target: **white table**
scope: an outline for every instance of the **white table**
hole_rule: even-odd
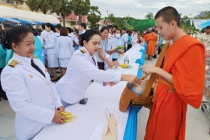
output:
[[[112,87],[106,86],[104,87],[96,83],[92,83],[88,88],[86,92],[86,97],[89,99],[86,105],[75,104],[67,107],[66,110],[79,117],[73,119],[73,122],[67,123],[60,125],[53,123],[42,130],[33,140],[61,140],[59,139],[68,140],[100,140],[104,126],[106,121],[105,110],[107,108],[109,109],[110,113],[114,113],[116,119],[118,123],[118,139],[121,140],[123,139],[124,131],[126,124],[128,115],[128,111],[124,113],[119,111],[119,100],[122,92],[127,82],[121,82],[116,85]],[[139,65],[135,63],[135,60],[141,56],[141,54],[139,51],[142,47],[138,45],[133,47],[128,51],[126,52],[124,56],[128,56],[132,69],[123,69],[119,67],[115,70],[108,69],[110,71],[117,72],[127,74],[132,74],[136,75],[138,70]],[[120,58],[118,63],[122,64],[124,58]]]

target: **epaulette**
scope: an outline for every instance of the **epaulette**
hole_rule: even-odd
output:
[[[37,58],[34,54],[32,58]]]
[[[18,62],[17,60],[12,60],[8,65],[12,67],[17,67],[15,66],[19,63]]]
[[[86,53],[86,50],[82,49],[83,50],[80,50],[83,54]]]

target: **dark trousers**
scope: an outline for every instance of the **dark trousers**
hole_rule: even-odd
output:
[[[104,67],[105,63],[103,62],[97,62],[98,66],[99,69],[104,70],[105,68]]]
[[[132,44],[128,44],[127,50],[129,50],[132,46]]]

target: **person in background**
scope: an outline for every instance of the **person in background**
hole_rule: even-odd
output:
[[[117,32],[115,31],[119,28],[118,27],[117,25],[113,25],[112,32],[112,33]]]
[[[55,27],[55,33],[53,35],[56,41],[57,39],[60,35],[60,28],[62,27],[61,24],[56,24],[58,25],[55,25],[54,29]]]
[[[127,43],[128,45],[128,49],[126,50],[129,50],[132,46],[132,42],[131,31],[129,31],[128,34],[128,39]]]
[[[1,44],[2,40],[5,36],[5,30],[0,29],[0,76],[1,74],[3,69],[6,65],[6,51]],[[7,98],[6,94],[2,88],[1,83],[1,78],[0,81],[0,99],[1,101],[1,97],[2,97],[7,100]]]
[[[31,29],[31,33],[32,32],[34,36],[35,44],[34,56],[36,56],[41,62],[42,60],[43,65],[44,63],[44,59],[42,53],[43,55],[43,46],[39,38],[38,37],[38,31],[36,31],[33,27],[28,27],[30,31]]]
[[[121,38],[122,46],[124,46],[124,51],[127,51],[128,48],[127,47],[128,35],[126,29],[124,29],[126,28],[122,29],[121,34],[122,34]]]
[[[84,34],[86,31],[86,24],[84,23],[80,23],[78,27],[79,32],[79,36],[81,34]]]
[[[75,37],[73,41],[74,52],[75,51],[79,49],[79,32],[76,28],[74,31],[74,35]]]
[[[145,38],[144,36],[146,43],[147,41],[147,52],[146,52],[148,56],[148,58],[147,59],[151,61],[152,61],[153,57],[154,53],[155,55],[155,50],[158,37],[155,33],[155,29],[152,29],[150,33],[146,35],[145,34]]]
[[[66,69],[70,60],[71,56],[72,57],[74,50],[73,46],[73,42],[71,38],[68,35],[69,32],[68,31],[66,27],[61,27],[60,32],[60,37],[58,37],[56,44],[56,48],[57,56],[59,60],[59,65],[61,69],[61,78],[66,73]]]
[[[52,79],[53,82],[58,80],[56,70],[57,67],[59,67],[58,62],[58,61],[56,53],[57,53],[55,47],[56,43],[55,45],[55,40],[53,35],[52,26],[50,23],[46,23],[45,25],[45,29],[48,33],[46,37],[44,39],[46,43],[47,55],[48,68],[49,68],[51,72],[53,77],[52,77],[51,81]]]
[[[108,39],[107,41],[108,35],[108,28],[106,27],[102,27],[101,30],[101,40],[100,47],[98,51],[98,53],[96,53],[96,57],[99,69],[105,70],[105,62],[107,63],[109,68],[112,68],[115,64],[116,66],[116,68],[119,64],[115,61],[111,61],[107,58],[106,57],[106,52],[108,45]]]
[[[119,57],[119,54],[123,54],[124,52],[124,50],[114,50],[116,47],[121,46],[122,46],[122,44],[120,36],[121,36],[120,31],[119,29],[116,29],[114,35],[115,35],[115,39],[114,46],[111,51],[112,52],[107,51],[107,52],[112,54],[112,61],[118,61]]]
[[[4,68],[2,72],[1,77],[2,86],[8,98],[11,108],[16,112],[15,121],[15,126],[16,136],[17,140],[27,140],[32,139],[45,127],[53,122],[60,124],[64,122],[66,118],[60,115],[60,114],[64,109],[59,96],[58,96],[53,83],[51,82],[50,77],[43,64],[39,59],[33,57],[33,53],[35,48],[34,43],[34,37],[32,32],[26,27],[22,26],[14,27],[7,31],[6,36],[2,41],[3,47],[7,49],[13,49],[14,53],[8,65]]]
[[[45,40],[49,33],[45,30],[45,23],[43,23],[42,26],[42,30],[40,36],[42,41],[40,42],[43,42],[43,52],[45,65],[47,68],[47,53],[46,44],[46,40]]]
[[[210,50],[210,26],[207,26],[205,29],[205,33],[204,33],[201,35],[200,36],[198,39],[205,45],[206,49],[207,50],[205,51]]]
[[[138,38],[137,40],[138,33],[137,35],[137,30],[133,30],[131,37],[132,37],[132,46],[135,46],[137,44]]]
[[[97,30],[88,30],[81,36],[80,45],[84,47],[74,53],[68,65],[66,74],[56,83],[56,89],[58,92],[64,105],[65,106],[69,106],[68,105],[77,103],[85,97],[85,93],[86,89],[89,85],[89,82],[92,80],[103,85],[108,85],[112,86],[121,81],[127,81],[131,83],[139,83],[139,81],[135,75],[123,74],[105,71],[103,70],[99,70],[97,64],[96,60],[94,56],[98,51],[100,46],[101,39],[100,34]]]
[[[188,35],[181,29],[180,24],[180,16],[177,10],[171,6],[167,6],[157,12],[155,16],[156,29],[161,36],[162,36],[164,40],[172,40],[172,43],[167,50],[165,56],[164,62],[162,68],[149,65],[142,66],[143,73],[146,74],[156,73],[157,75],[155,85],[156,89],[154,94],[153,105],[151,109],[147,124],[146,133],[144,140],[185,140],[185,134],[187,106],[190,105],[197,109],[200,107],[202,100],[204,91],[205,75],[205,47],[201,42],[194,38]]]

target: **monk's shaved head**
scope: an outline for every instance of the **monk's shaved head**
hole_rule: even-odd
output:
[[[174,7],[168,6],[166,7],[165,7],[157,12],[155,16],[155,19],[157,19],[161,17],[162,17],[163,21],[167,22],[168,23],[169,23],[173,20],[177,22],[177,26],[180,27],[180,16],[176,9]]]

